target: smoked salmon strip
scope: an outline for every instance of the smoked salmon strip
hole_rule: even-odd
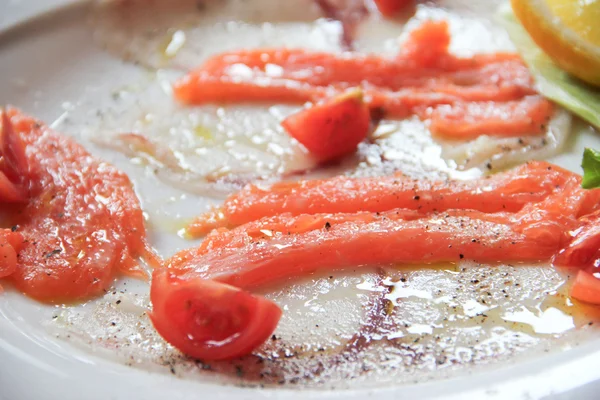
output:
[[[569,176],[550,194],[540,201],[523,204],[519,211],[490,213],[474,210],[451,210],[422,214],[415,210],[396,209],[378,213],[367,212],[303,215],[282,214],[247,223],[231,230],[221,229],[213,232],[199,247],[182,251],[168,260],[166,267],[154,271],[150,298],[155,306],[151,317],[159,333],[188,355],[200,358],[230,358],[249,353],[259,342],[258,338],[267,339],[270,333],[267,329],[251,336],[248,332],[259,324],[247,308],[241,308],[238,302],[218,301],[225,292],[228,298],[239,297],[242,291],[249,297],[245,300],[260,305],[262,310],[271,310],[259,315],[274,327],[282,312],[275,304],[260,296],[248,294],[245,290],[310,274],[320,270],[332,271],[350,267],[460,261],[464,259],[487,263],[506,262],[535,262],[549,260],[572,241],[571,232],[580,226],[579,216],[596,212],[600,198],[600,190],[586,191],[580,188],[581,178],[573,174]]]
[[[501,103],[487,102],[456,103],[452,105],[435,107],[430,115],[430,129],[437,135],[450,139],[465,140],[477,138],[481,134],[494,135],[503,131],[502,136],[508,137],[525,135],[536,132],[541,133],[545,131],[554,106],[541,96],[527,96],[521,100]],[[511,118],[511,131],[505,131],[507,117]]]
[[[17,267],[17,255],[23,246],[24,244],[24,238],[20,233],[12,231],[11,229],[0,229],[0,278],[12,275],[15,271]],[[2,288],[0,285],[0,291]]]
[[[192,81],[196,79],[228,77],[247,82],[257,78],[303,83],[318,87],[335,86],[339,88],[347,88],[367,83],[373,86],[395,90],[414,87],[434,89],[445,84],[453,87],[458,96],[463,88],[467,94],[470,88],[479,86],[490,87],[511,87],[515,89],[514,94],[534,94],[533,81],[526,67],[515,53],[503,53],[475,56],[466,60],[450,56],[437,58],[436,63],[423,66],[414,59],[388,59],[373,55],[349,55],[309,51],[300,49],[279,49],[265,48],[240,51],[236,53],[226,53],[214,56],[198,69],[185,77],[181,82]],[[176,89],[180,90],[180,85],[176,85]]]
[[[18,252],[17,265],[13,272],[7,276],[20,291],[38,300],[52,302],[66,302],[77,301],[101,294],[110,286],[118,273],[140,276],[146,275],[136,259],[142,257],[155,266],[159,260],[148,245],[141,207],[128,177],[114,167],[94,157],[73,140],[54,131],[38,121],[13,108],[6,108],[2,114],[2,149],[9,143],[22,143],[23,150],[11,168],[19,173],[22,181],[18,183],[26,194],[25,201],[15,205],[13,196],[0,195],[3,219],[24,241]],[[4,164],[2,170],[7,175]]]
[[[398,56],[392,59],[373,55],[335,54],[294,49],[256,49],[225,53],[212,57],[200,67],[174,84],[174,93],[178,99],[187,104],[246,102],[317,102],[336,95],[350,88],[361,87],[366,95],[365,99],[371,108],[377,109],[389,118],[404,118],[414,114],[423,119],[432,119],[431,130],[436,134],[453,139],[471,139],[483,134],[510,136],[539,134],[544,131],[543,126],[553,113],[553,106],[549,101],[536,94],[533,80],[527,68],[516,53],[481,54],[470,57],[457,57],[448,52],[450,40],[447,23],[443,21],[427,21],[412,32]]]
[[[518,212],[525,204],[541,201],[576,175],[557,166],[544,162],[533,161],[506,172],[493,175],[483,179],[460,181],[438,181],[408,178],[402,175],[378,177],[355,178],[340,176],[323,180],[312,180],[274,183],[270,188],[251,185],[228,197],[220,208],[198,217],[187,228],[188,234],[193,237],[201,236],[218,227],[233,227],[265,217],[286,213],[293,215],[324,213],[351,213],[361,211],[380,212],[398,208],[412,209],[424,213],[454,209],[471,209],[489,213],[500,211]]]

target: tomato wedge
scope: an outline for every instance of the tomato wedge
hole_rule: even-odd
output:
[[[415,2],[412,0],[374,0],[376,6],[379,11],[383,16],[388,17],[392,17],[396,15],[401,11]]]
[[[275,329],[282,314],[281,310],[274,302],[226,284],[206,279],[181,279],[170,275],[169,271],[165,268],[154,271],[151,292],[153,310],[150,316],[155,328],[163,338],[187,355],[198,359],[219,360],[236,358],[249,353],[255,348],[267,340]]]
[[[355,89],[338,96],[324,103],[315,105],[290,116],[284,120],[281,124],[288,133],[306,147],[309,152],[322,162],[333,160],[355,151],[359,143],[365,139],[370,129],[371,121],[369,107],[363,100],[363,92],[359,89]]]
[[[582,270],[581,269],[578,273],[571,289],[571,296],[580,301],[593,304],[600,304],[600,280],[590,273]]]

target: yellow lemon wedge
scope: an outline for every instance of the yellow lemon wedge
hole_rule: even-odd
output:
[[[511,0],[513,11],[531,37],[544,52],[550,56],[557,65],[573,75],[595,86],[600,86],[600,0]]]

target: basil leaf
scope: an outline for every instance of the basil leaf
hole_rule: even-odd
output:
[[[582,166],[583,170],[583,174],[582,187],[586,189],[591,189],[600,187],[600,152],[597,151],[590,148],[585,148],[583,156]]]

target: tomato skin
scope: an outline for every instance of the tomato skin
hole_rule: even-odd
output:
[[[301,111],[286,118],[281,124],[288,133],[306,147],[308,151],[320,161],[324,162],[336,159],[355,151],[359,143],[366,138],[370,129],[371,121],[369,107],[363,100],[363,95],[361,89],[354,89],[323,103],[314,105],[310,108]]]
[[[383,16],[388,17],[392,17],[396,15],[408,6],[413,4],[413,0],[374,0],[376,6],[379,11]]]
[[[167,269],[162,268],[154,271],[151,289],[151,298],[153,305],[153,310],[150,316],[155,328],[163,338],[187,355],[197,359],[210,360],[220,360],[237,358],[248,354],[271,336],[277,325],[282,313],[281,309],[274,303],[264,298],[225,284],[210,280],[198,278],[194,279],[183,279],[172,276]]]
[[[600,280],[590,273],[583,270],[579,270],[570,292],[571,296],[572,297],[580,301],[592,304],[596,304],[600,305]]]

